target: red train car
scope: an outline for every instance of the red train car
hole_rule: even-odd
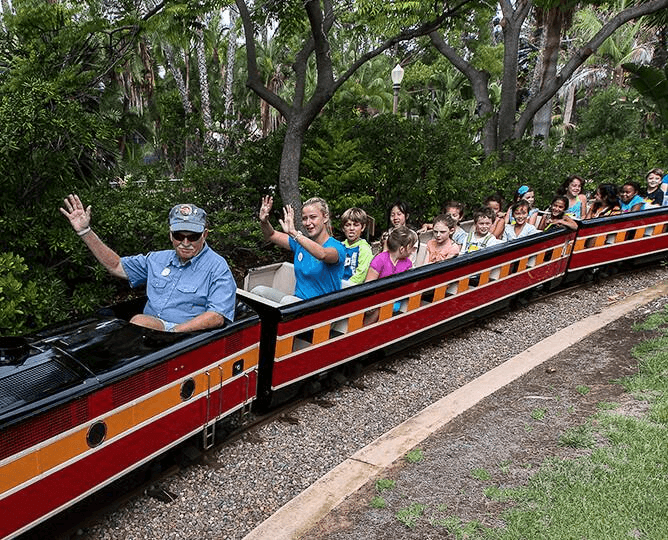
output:
[[[2,508],[0,538],[11,538],[64,509],[193,435],[202,433],[206,445],[212,442],[214,426],[217,421],[251,404],[256,395],[259,354],[260,322],[256,314],[218,330],[197,334],[168,334],[137,327],[115,317],[97,317],[40,333],[28,339],[5,339],[0,367],[0,504]]]
[[[597,268],[613,263],[628,261],[642,261],[664,257],[668,248],[668,207],[658,207],[642,211],[584,221],[580,226],[568,269],[572,273],[585,269]]]
[[[519,294],[560,279],[565,273],[577,232],[562,229],[513,242],[512,246],[503,244],[439,263],[423,266],[407,272],[294,304],[281,305],[245,291],[238,292],[260,315],[263,321],[262,364],[259,383],[259,395],[273,397],[276,391],[378,350],[422,340],[498,308]],[[258,284],[278,285],[273,275],[286,271],[284,266],[273,266],[270,277],[260,272],[259,278],[247,280],[245,288],[251,288]],[[369,323],[371,311],[378,313],[377,321]],[[261,401],[260,405],[272,405],[271,400]]]

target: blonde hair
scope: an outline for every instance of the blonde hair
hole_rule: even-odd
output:
[[[357,207],[353,207],[348,209],[342,214],[341,219],[341,227],[345,226],[346,222],[351,221],[354,223],[358,223],[362,226],[363,230],[367,225],[368,217],[365,211]]]
[[[322,213],[328,220],[326,224],[326,229],[327,233],[331,236],[332,232],[329,208],[327,202],[323,199],[319,197],[313,197],[305,201],[302,205],[302,209],[308,206],[319,206]]]

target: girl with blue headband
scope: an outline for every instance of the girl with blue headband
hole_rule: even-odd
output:
[[[506,214],[506,224],[515,225],[514,220],[512,215],[511,208],[521,200],[526,200],[529,205],[529,213],[527,223],[535,227],[539,217],[539,210],[534,207],[535,199],[535,192],[529,185],[521,185],[514,194],[513,199],[513,203]]]

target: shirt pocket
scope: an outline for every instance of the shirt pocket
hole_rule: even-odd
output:
[[[193,314],[197,314],[201,313],[205,310],[207,301],[206,286],[202,283],[195,283],[186,281],[184,282],[179,282],[176,286],[181,303],[181,308]]]

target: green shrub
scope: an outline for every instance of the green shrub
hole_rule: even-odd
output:
[[[33,280],[26,279],[28,268],[24,261],[23,257],[10,253],[0,253],[0,332],[4,335],[18,335],[42,327],[45,323],[64,319],[67,314],[69,307],[65,293],[65,289],[61,281],[49,275],[44,275],[41,279]]]

